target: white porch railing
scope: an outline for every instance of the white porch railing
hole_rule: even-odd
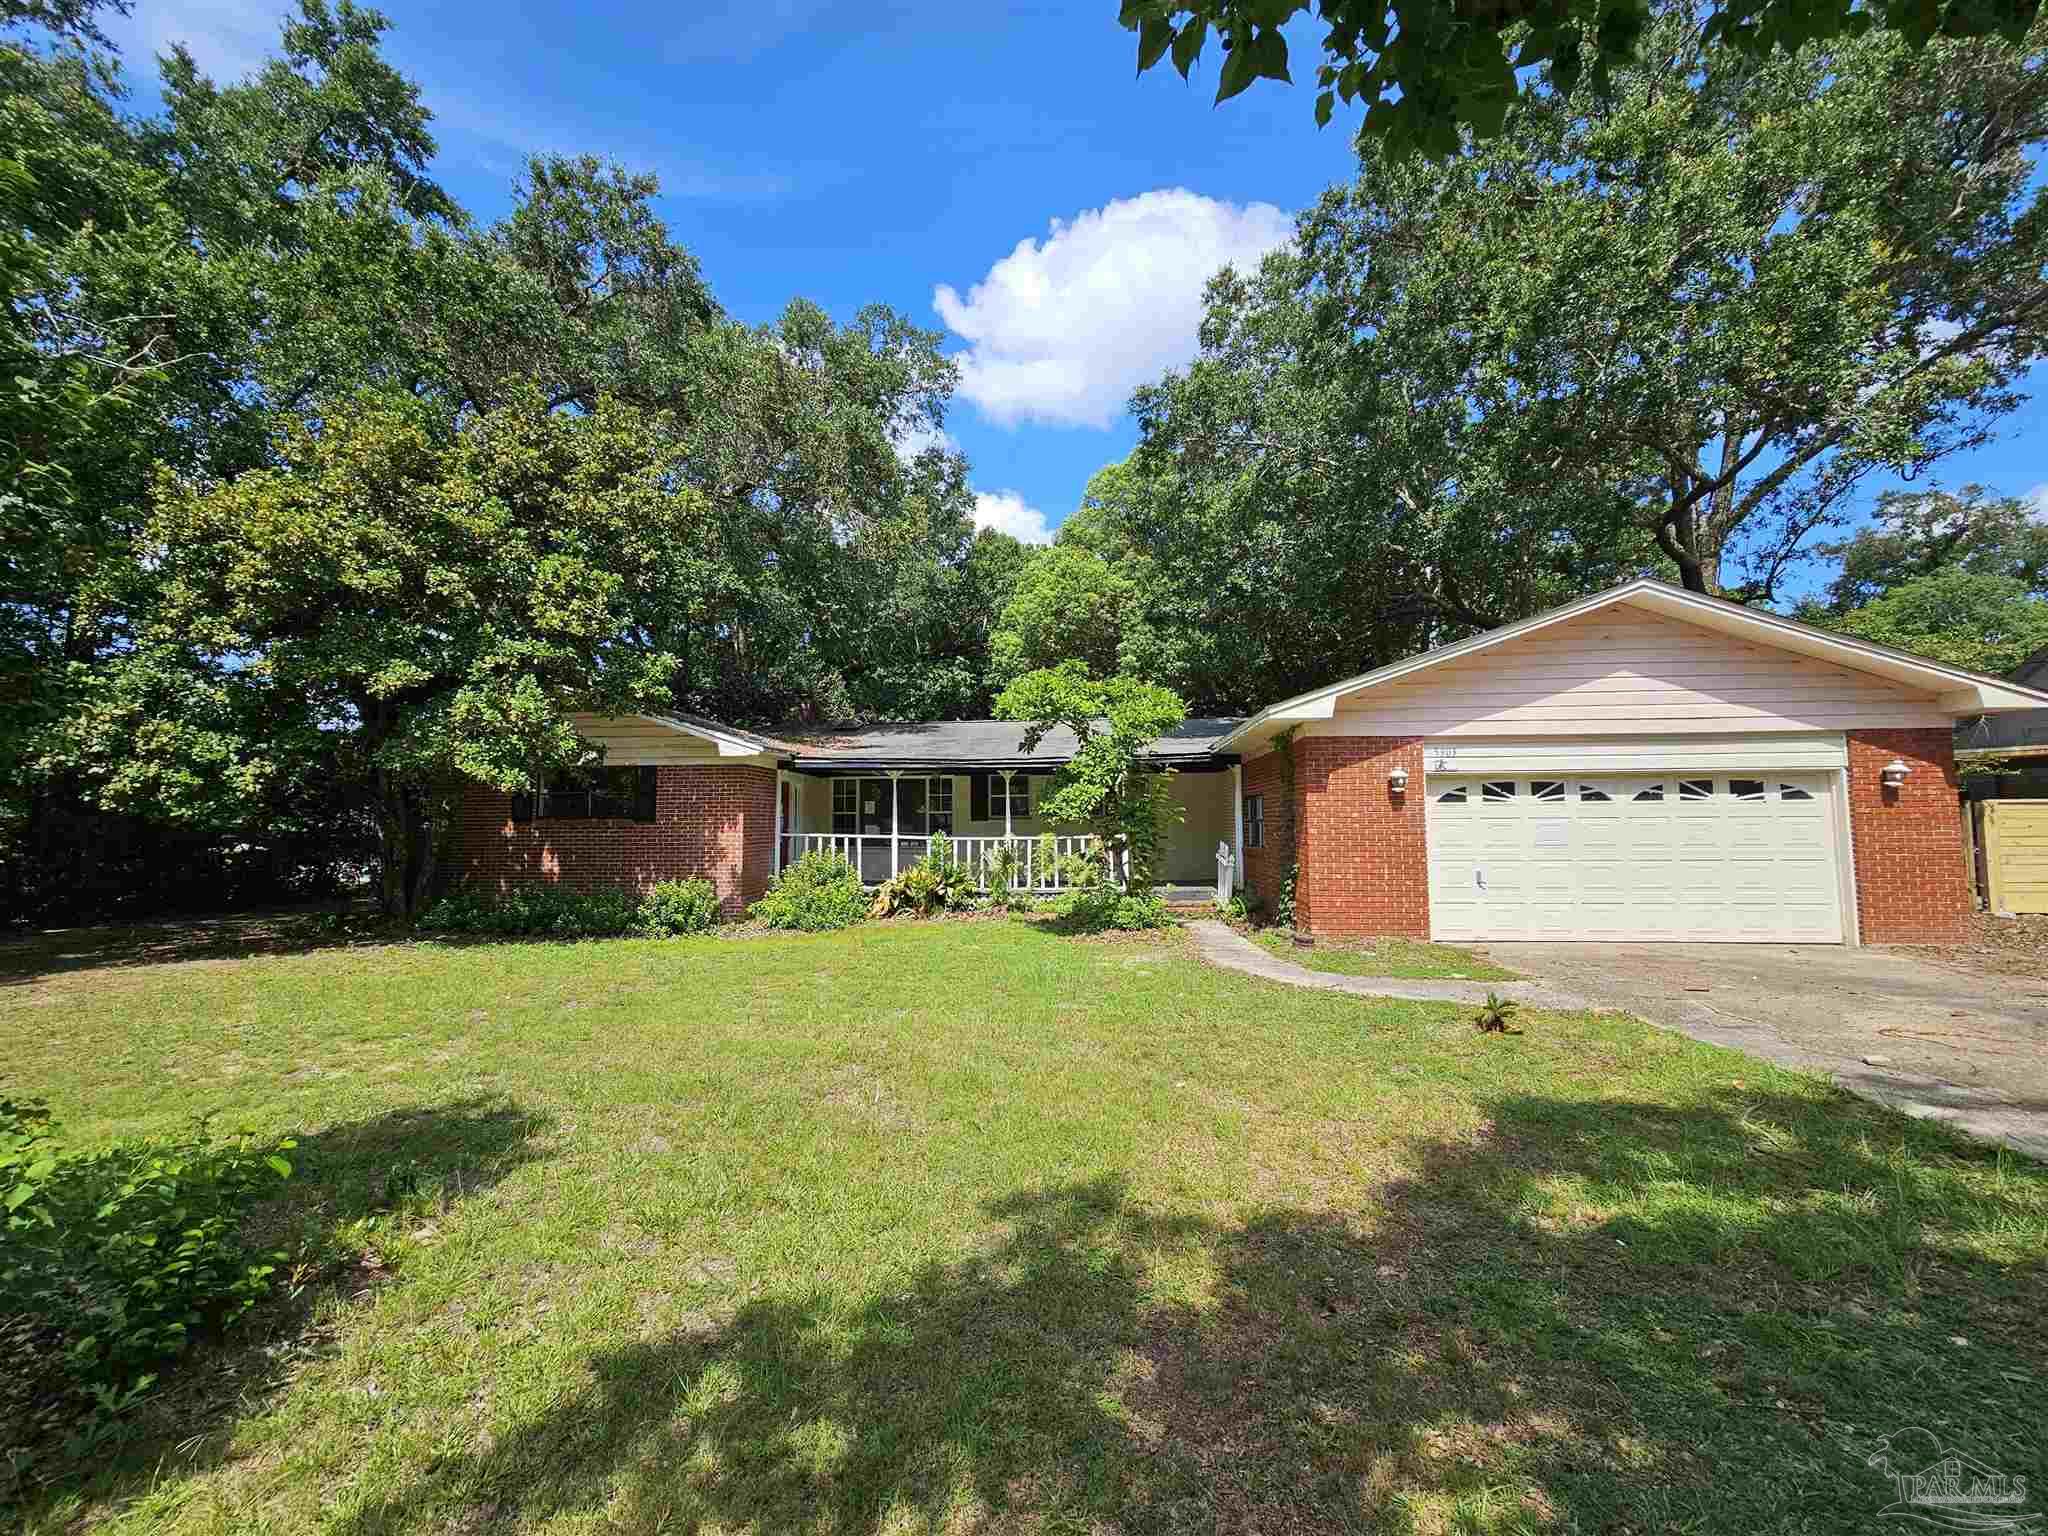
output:
[[[948,838],[954,861],[973,871],[980,889],[989,889],[989,869],[998,849],[1007,845],[1016,852],[1015,887],[1026,891],[1055,892],[1070,887],[1063,864],[1070,856],[1091,853],[1101,841],[1093,835],[1062,835],[1047,840],[1033,837],[961,836]],[[787,867],[807,852],[830,852],[839,854],[859,870],[864,884],[877,885],[914,864],[927,853],[932,839],[916,836],[863,835],[827,833],[793,833],[782,838],[781,867]]]

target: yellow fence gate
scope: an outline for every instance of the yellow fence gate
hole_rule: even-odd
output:
[[[1995,914],[2048,913],[2048,800],[1988,800],[1976,802],[1977,844],[1981,855],[1988,910]]]

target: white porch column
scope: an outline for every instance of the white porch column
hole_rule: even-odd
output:
[[[1241,763],[1231,766],[1234,809],[1234,828],[1233,851],[1235,878],[1240,887],[1245,884],[1244,856],[1244,800]]]
[[[1005,841],[1013,839],[1012,801],[1014,793],[1015,774],[1005,770],[1003,777],[1005,788]]]
[[[889,775],[892,789],[891,868],[891,878],[899,873],[900,813],[900,771],[891,771]]]
[[[779,875],[783,867],[784,851],[784,839],[788,830],[785,824],[784,804],[789,792],[788,771],[778,768],[776,772],[775,799],[775,833],[774,852],[771,864],[772,872]]]

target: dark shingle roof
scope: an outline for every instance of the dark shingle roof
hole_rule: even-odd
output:
[[[1046,733],[1033,754],[1022,751],[1023,724],[1015,721],[968,720],[885,724],[863,727],[784,727],[773,735],[794,749],[800,766],[872,765],[882,767],[944,766],[999,767],[1057,766],[1071,757],[1077,744],[1073,733],[1062,726]],[[1154,744],[1151,756],[1162,762],[1202,760],[1212,754],[1217,743],[1241,722],[1235,718],[1189,720]]]

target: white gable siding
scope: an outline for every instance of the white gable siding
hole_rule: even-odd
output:
[[[606,748],[606,763],[615,766],[665,765],[716,762],[720,756],[715,742],[654,720],[638,717],[603,717],[587,714],[572,714],[570,720],[579,735]],[[726,759],[730,762],[748,762],[752,759]]]
[[[1310,724],[1307,734],[1423,736],[1567,736],[1841,730],[1877,727],[1946,727],[1953,718],[1931,698],[1855,670],[1733,638],[1717,631],[1618,605],[1342,700],[1332,720]]]

